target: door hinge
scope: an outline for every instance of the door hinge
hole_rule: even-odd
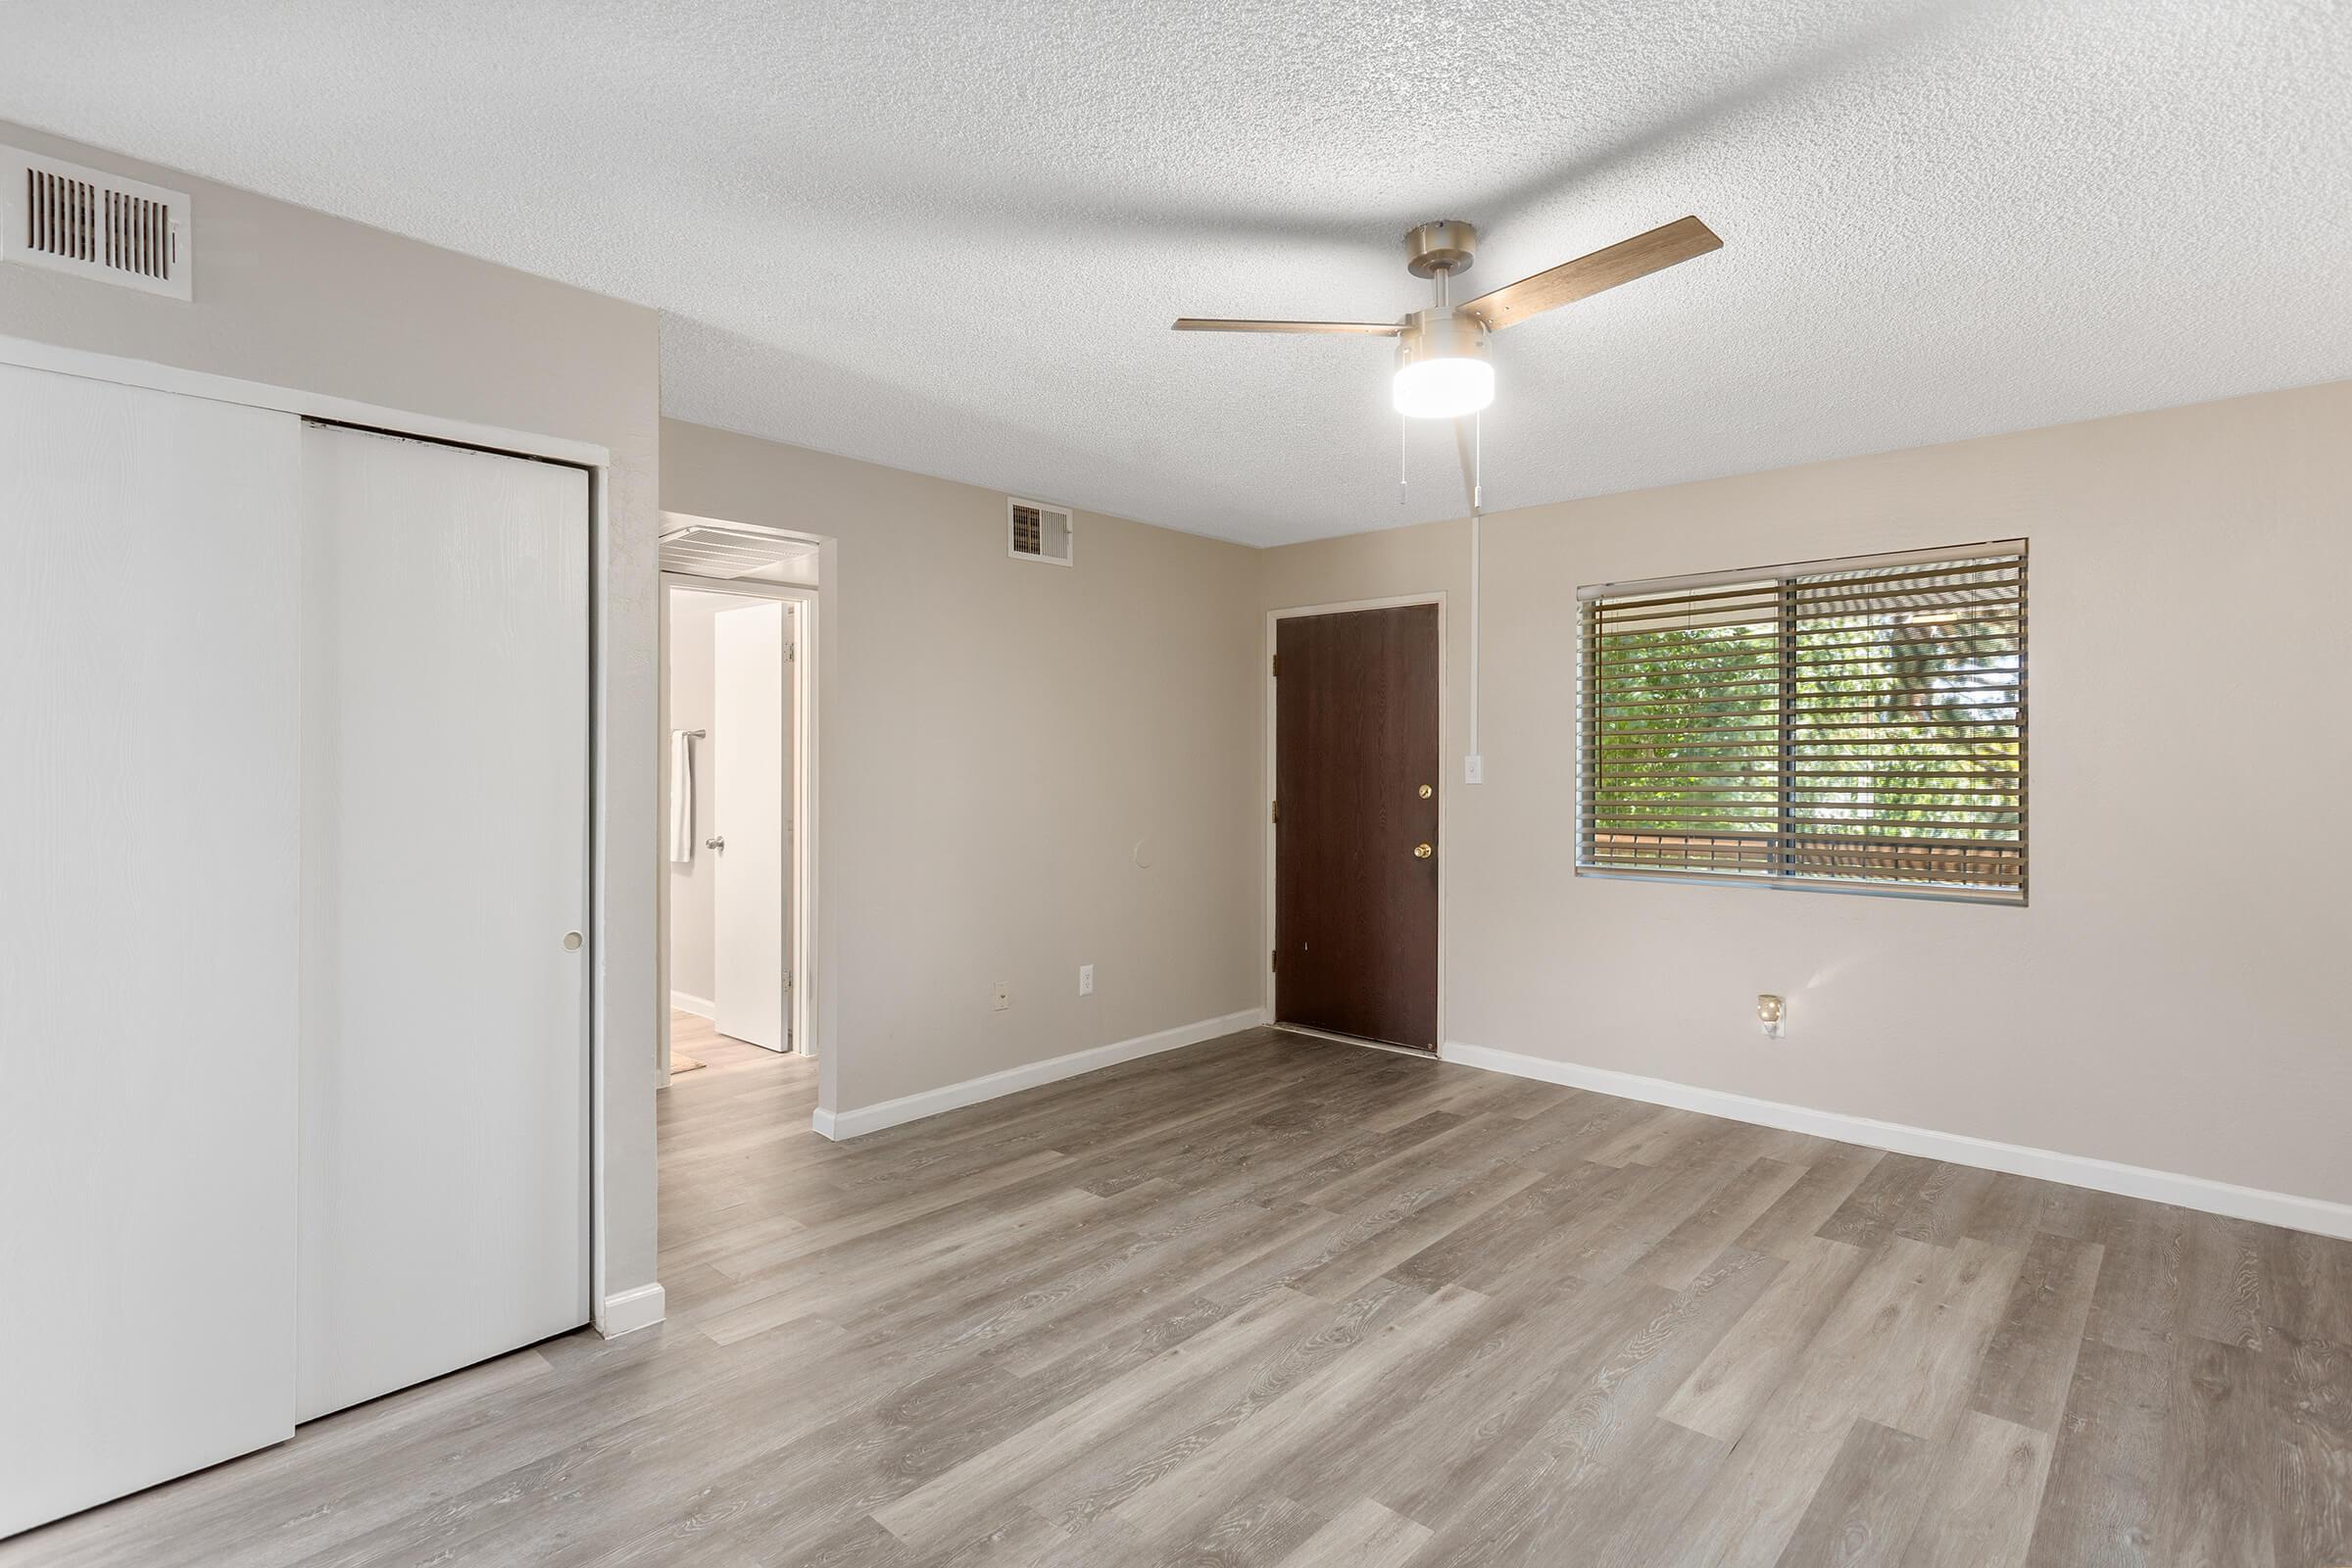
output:
[[[1269,972],[1278,972],[1278,966],[1279,949],[1270,951],[1269,957]]]
[[[1270,802],[1270,812],[1269,819],[1271,823],[1279,824],[1279,801]]]
[[[797,642],[787,644],[785,652],[787,662],[797,662]]]
[[[1279,677],[1279,654],[1270,657],[1270,675]]]

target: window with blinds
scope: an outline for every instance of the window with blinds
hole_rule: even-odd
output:
[[[2024,903],[2027,886],[2027,545],[2007,542],[1583,589],[1579,871],[1733,879]]]

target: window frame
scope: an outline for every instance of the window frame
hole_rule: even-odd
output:
[[[1579,586],[1576,593],[1573,862],[1576,877],[1599,880],[1805,892],[2022,908],[2030,906],[2032,874],[2030,823],[2030,614],[2027,592],[2030,569],[2030,540],[2020,537]],[[1985,884],[1937,884],[1796,874],[1790,870],[1761,874],[1689,867],[1651,869],[1590,860],[1588,815],[1592,805],[1592,739],[1595,698],[1588,683],[1593,664],[1593,601],[1775,582],[1787,599],[1793,581],[1868,569],[1942,564],[2012,555],[2018,562],[2017,739],[2017,846],[2025,858],[2015,889]],[[1786,822],[1790,793],[1783,783],[1774,808]],[[1774,840],[1775,854],[1786,855],[1786,838]],[[1784,717],[1775,730],[1785,740],[1789,728]]]

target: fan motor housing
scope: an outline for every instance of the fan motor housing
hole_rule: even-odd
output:
[[[1405,237],[1408,254],[1408,270],[1415,275],[1426,278],[1442,273],[1454,274],[1468,270],[1472,265],[1476,243],[1476,229],[1468,221],[1447,220],[1425,222],[1411,229]]]
[[[1409,314],[1400,321],[1397,336],[1396,364],[1399,370],[1424,361],[1440,359],[1490,360],[1488,326],[1475,316],[1448,310],[1426,310]]]
[[[1432,309],[1410,313],[1399,322],[1397,361],[1400,368],[1422,360],[1442,358],[1487,359],[1490,330],[1481,318],[1463,312]]]

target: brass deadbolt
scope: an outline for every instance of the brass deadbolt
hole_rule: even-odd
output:
[[[1432,798],[1434,791],[1432,785],[1424,784],[1418,787],[1417,793],[1419,798],[1425,800]]]

